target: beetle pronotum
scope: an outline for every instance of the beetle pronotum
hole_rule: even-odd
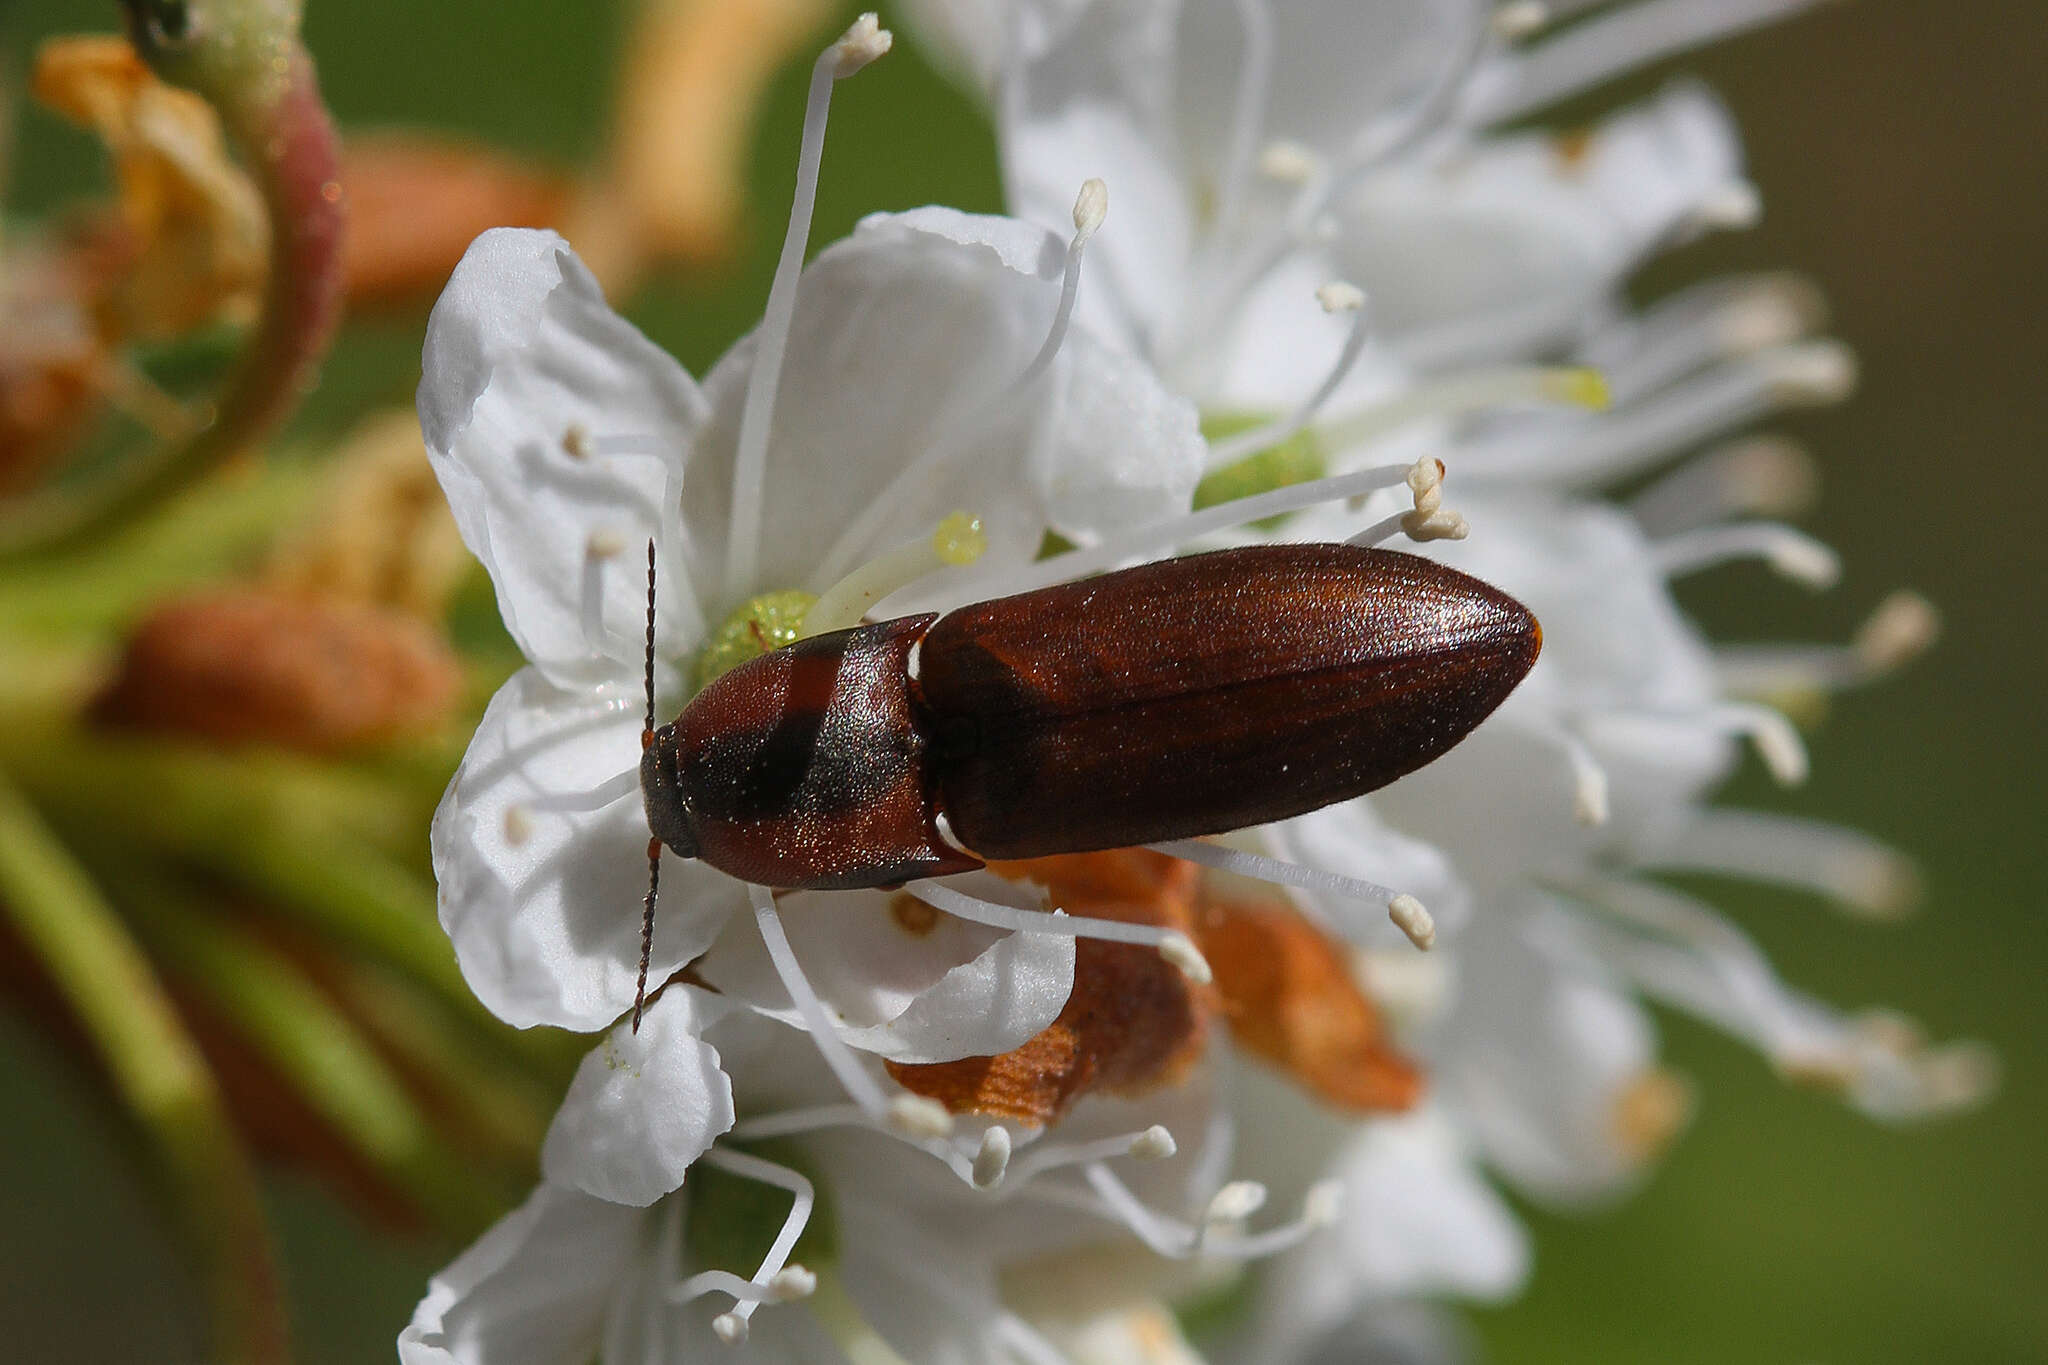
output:
[[[671,723],[656,728],[653,695],[653,553],[650,545],[648,709],[640,778],[656,870],[662,845],[755,885],[795,890],[875,887],[972,870],[985,863],[1185,839],[1286,819],[1378,788],[1442,755],[1496,708],[1527,673],[1541,648],[1540,626],[1521,603],[1474,578],[1416,556],[1342,543],[1244,547],[1169,559],[931,614],[905,616],[814,636],[763,654],[712,681]],[[656,892],[652,875],[645,912],[650,927]]]

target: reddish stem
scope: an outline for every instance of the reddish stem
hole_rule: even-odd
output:
[[[133,460],[95,486],[45,490],[0,511],[0,555],[58,551],[142,511],[265,439],[289,416],[312,385],[340,316],[345,215],[339,169],[339,140],[320,94],[313,62],[301,45],[291,44],[288,72],[268,100],[220,109],[225,123],[255,175],[271,221],[270,263],[262,314],[205,427],[180,444]]]

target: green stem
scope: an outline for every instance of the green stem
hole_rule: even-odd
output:
[[[10,565],[0,576],[0,630],[45,635],[114,630],[179,589],[221,578],[253,561],[275,540],[279,527],[297,521],[320,479],[309,466],[297,462],[267,465],[253,477],[220,476],[196,487],[165,504],[160,513],[89,549]]]
[[[283,1362],[289,1356],[286,1312],[255,1172],[230,1123],[211,1075],[144,956],[92,882],[12,783],[0,776],[0,904],[69,1004],[95,1047],[116,1089],[156,1145],[190,1235],[206,1263],[217,1359],[234,1362]]]
[[[512,1191],[508,1178],[491,1181],[444,1145],[399,1078],[342,1011],[287,958],[235,928],[177,888],[173,874],[130,866],[117,874],[120,899],[165,966],[195,985],[356,1153],[434,1221],[454,1235],[473,1234],[507,1207]]]

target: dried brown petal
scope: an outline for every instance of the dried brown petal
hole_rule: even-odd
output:
[[[330,481],[319,500],[318,518],[284,539],[263,575],[265,583],[290,595],[394,607],[430,621],[440,620],[452,595],[474,563],[464,546],[428,459],[416,415],[408,408],[373,414],[358,424],[332,456]]]
[[[474,144],[423,133],[391,132],[350,136],[344,146],[341,177],[349,206],[349,232],[344,247],[345,294],[351,309],[400,307],[429,300],[441,290],[467,247],[481,232],[496,226],[549,227],[562,225],[573,190],[566,176]]]
[[[191,736],[219,743],[263,742],[322,754],[352,750],[430,732],[443,721],[457,698],[461,681],[459,663],[443,637],[422,622],[395,611],[252,590],[230,590],[167,603],[155,609],[132,633],[113,684],[96,705],[96,719],[108,725]]]
[[[1353,978],[1344,950],[1285,901],[1254,902],[1217,900],[1204,903],[1195,917],[1194,938],[1213,970],[1223,1012],[1238,1046],[1278,1067],[1319,1098],[1338,1107],[1363,1112],[1407,1109],[1421,1097],[1422,1079],[1417,1069],[1386,1045],[1377,1011]]]
[[[976,1113],[1041,1126],[1057,1121],[1083,1095],[1095,1091],[1129,1096],[1176,1082],[1203,1053],[1213,1000],[1150,947],[1083,938],[1076,946],[1074,991],[1055,1022],[1020,1048],[1001,1055],[922,1065],[888,1063],[889,1073],[909,1090],[940,1102],[954,1113]],[[1190,919],[1195,878],[1176,871],[1184,865],[1140,849],[997,864],[999,873],[1045,884],[1054,904],[1073,914],[1179,928]],[[1097,898],[1127,894],[1142,898],[1125,901]]]
[[[108,344],[171,338],[220,319],[252,319],[267,268],[268,222],[259,193],[248,175],[229,158],[216,114],[199,96],[161,83],[124,40],[99,36],[49,40],[38,52],[32,92],[40,102],[96,132],[114,155],[122,218],[137,247],[133,264],[107,298],[100,322]]]

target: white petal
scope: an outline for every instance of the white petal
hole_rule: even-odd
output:
[[[1439,1112],[1426,1108],[1406,1117],[1372,1121],[1342,1162],[1338,1174],[1346,1186],[1344,1216],[1325,1253],[1343,1262],[1353,1285],[1367,1297],[1449,1294],[1485,1299],[1504,1298],[1518,1290],[1528,1271],[1528,1239],[1505,1203],[1463,1154],[1455,1129]]]
[[[1472,0],[1298,0],[1267,5],[1273,28],[1273,79],[1261,115],[1260,146],[1281,139],[1305,145],[1340,160],[1380,139],[1372,135],[1412,110],[1418,100],[1462,60],[1489,7]],[[1195,174],[1213,182],[1220,176],[1222,151],[1230,145],[1237,93],[1247,53],[1246,32],[1233,0],[1186,0],[1177,31],[1177,124]]]
[[[1505,338],[1544,334],[1532,319],[1547,319],[1551,335],[1573,328],[1603,294],[1650,250],[1670,242],[1701,202],[1740,175],[1740,151],[1727,115],[1709,94],[1688,85],[1609,120],[1567,153],[1550,133],[1532,133],[1491,140],[1447,158],[1409,162],[1367,178],[1341,205],[1341,232],[1331,248],[1344,275],[1368,290],[1380,325],[1403,346],[1428,350],[1435,333],[1491,319]]]
[[[1073,987],[1073,940],[1059,935],[1008,933],[940,914],[928,919],[921,902],[913,902],[910,915],[899,917],[890,907],[900,892],[796,892],[778,897],[778,907],[794,951],[814,989],[842,1023],[841,1035],[849,1044],[901,1062],[932,1062],[1011,1051],[1056,1019]],[[750,923],[735,921],[696,968],[705,981],[774,1017],[800,1027],[802,1023]],[[959,886],[980,897],[1037,909],[1038,900],[1029,890],[986,873],[960,879]]]
[[[1567,1202],[1608,1195],[1633,1183],[1648,1152],[1628,1149],[1621,1104],[1628,1087],[1647,1074],[1655,1059],[1655,1035],[1648,1015],[1591,960],[1546,946],[1525,916],[1497,905],[1480,926],[1460,940],[1456,1004],[1426,1045],[1430,1069],[1445,1106],[1474,1135],[1494,1169],[1532,1195]]]
[[[1073,202],[1083,180],[1098,177],[1110,188],[1109,217],[1090,244],[1075,315],[1087,328],[1127,349],[1150,354],[1156,341],[1174,331],[1189,300],[1189,279],[1196,230],[1190,198],[1167,131],[1153,126],[1120,99],[1091,100],[1080,103],[1055,102],[1042,109],[1030,109],[1006,124],[1002,146],[1010,206],[1022,218],[1054,228],[1070,226]]]
[[[434,819],[431,836],[441,918],[468,983],[488,1008],[517,1027],[547,1024],[585,1031],[606,1026],[631,1004],[637,971],[642,902],[646,891],[648,827],[637,788],[596,812],[554,808],[549,803],[574,800],[638,768],[639,703],[556,689],[535,668],[515,674],[494,697]],[[745,903],[743,887],[700,863],[664,854],[650,981],[661,981],[709,944],[728,914]]]
[[[1042,448],[1033,466],[1050,526],[1075,543],[1091,544],[1116,528],[1162,521],[1188,510],[1208,452],[1193,404],[1164,388],[1142,361],[1077,334],[1069,340],[1063,419],[1052,444]]]
[[[1064,242],[1013,220],[926,209],[868,218],[855,235],[825,250],[803,276],[770,439],[758,582],[723,587],[718,610],[770,587],[803,586],[820,590],[839,574],[886,549],[929,535],[940,519],[962,509],[985,517],[989,564],[1026,562],[1035,555],[1049,522],[1048,488],[1099,489],[1133,508],[1168,505],[1191,486],[1201,449],[1186,430],[1193,413],[1140,370],[1074,388],[1067,377],[1079,360],[1064,350],[1033,384],[1020,383],[1046,339],[1060,297]],[[683,499],[699,581],[722,565],[728,529],[729,462],[755,350],[750,338],[722,359],[706,383],[716,413],[692,464]],[[1084,413],[1067,413],[1070,388],[1086,402]]]
[[[638,1033],[623,1023],[584,1058],[548,1131],[541,1155],[546,1179],[610,1201],[645,1207],[683,1185],[687,1169],[735,1120],[731,1083],[721,1068],[718,1052],[698,1037],[705,1027],[730,1009],[730,1004],[699,990],[677,984],[646,1008]]]
[[[397,1344],[402,1365],[586,1365],[597,1348],[612,1291],[631,1266],[640,1247],[641,1211],[544,1184],[517,1210],[502,1219],[434,1279]]]
[[[705,407],[696,385],[678,364],[607,307],[598,284],[561,239],[550,232],[498,228],[479,237],[459,264],[428,322],[418,406],[427,445],[465,541],[492,574],[505,624],[529,659],[560,685],[639,675],[644,579],[642,548],[655,531],[665,486],[679,471]],[[586,634],[581,609],[586,573],[603,573],[604,632],[594,639]],[[683,609],[687,593],[671,591],[662,638],[677,639],[692,625]],[[644,453],[575,452],[586,441],[627,440]]]

